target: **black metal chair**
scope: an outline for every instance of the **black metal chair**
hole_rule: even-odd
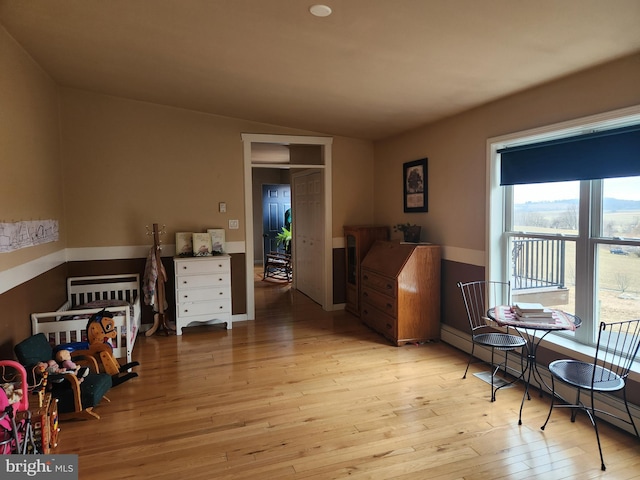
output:
[[[565,401],[555,390],[555,380],[558,380],[577,389],[575,402],[556,405],[557,409],[563,407],[572,409],[571,421],[574,422],[578,411],[582,410],[586,412],[595,430],[601,461],[601,470],[606,470],[603,457],[596,419],[596,413],[607,415],[632,426],[636,436],[640,439],[639,435],[628,405],[626,395],[626,381],[632,365],[640,347],[640,320],[625,321],[600,324],[595,356],[591,362],[586,362],[569,359],[556,360],[550,363],[552,397],[550,409],[546,421],[540,429],[544,430],[550,418],[557,397]],[[596,392],[603,393],[611,393],[621,391],[626,411],[629,419],[620,418],[614,413],[595,408],[594,397]],[[585,405],[580,399],[582,390],[590,393],[590,406]]]
[[[461,290],[471,330],[472,340],[472,347],[467,365],[463,377],[465,378],[473,358],[476,345],[491,348],[491,402],[495,401],[495,395],[497,390],[513,383],[520,377],[514,379],[496,387],[494,379],[502,365],[507,373],[508,352],[525,347],[527,342],[520,335],[508,333],[508,327],[506,332],[499,331],[497,326],[492,326],[486,314],[489,307],[495,306],[500,303],[508,303],[510,299],[510,283],[493,281],[475,281],[457,284]],[[496,365],[494,355],[496,350],[504,352],[504,361]],[[520,372],[524,372],[523,356],[520,354],[521,367]]]

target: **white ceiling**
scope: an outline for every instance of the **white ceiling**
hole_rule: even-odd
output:
[[[59,85],[227,116],[324,133],[378,140],[554,79],[640,51],[640,0],[327,0],[334,13],[325,19],[309,15],[310,0],[0,0],[0,23]]]

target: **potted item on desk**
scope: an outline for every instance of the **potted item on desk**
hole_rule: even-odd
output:
[[[410,243],[419,243],[420,241],[421,226],[413,224],[407,223],[402,224],[398,224],[393,227],[394,232],[399,231],[403,232],[403,241]]]

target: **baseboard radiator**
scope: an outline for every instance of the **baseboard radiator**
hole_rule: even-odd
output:
[[[471,335],[445,325],[441,326],[441,340],[468,354],[472,347]],[[622,400],[611,395],[598,394],[594,397],[597,408],[623,418],[627,418],[627,414]],[[508,365],[508,373],[516,377],[521,374],[520,365],[520,358],[518,352],[509,352]],[[598,421],[603,420],[635,435],[632,426],[607,415],[599,415]],[[575,396],[575,389],[556,381],[556,389],[563,398],[573,400]],[[491,349],[477,345],[473,356],[487,363],[491,361]],[[640,406],[629,403],[630,410],[637,427],[640,429]],[[551,375],[546,366],[539,366],[539,371],[543,380],[549,385],[551,384]],[[582,394],[582,402],[587,402],[590,396]],[[537,388],[533,391],[537,393]]]

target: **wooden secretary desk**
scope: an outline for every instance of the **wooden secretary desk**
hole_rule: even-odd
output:
[[[439,340],[440,334],[441,246],[430,244],[417,244],[383,241],[376,241],[362,262],[361,277],[361,319],[365,324],[383,335],[396,345],[433,340]]]
[[[373,226],[364,225],[360,226],[344,226],[345,246],[346,268],[346,297],[345,310],[357,316],[360,316],[360,298],[361,290],[360,286],[361,264],[365,256],[368,252],[372,244],[377,240],[388,240],[390,234],[389,227],[383,226]]]

